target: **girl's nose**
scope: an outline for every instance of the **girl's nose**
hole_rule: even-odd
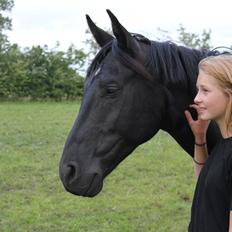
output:
[[[199,104],[201,101],[200,95],[199,92],[198,92],[194,99],[194,103],[197,104]]]

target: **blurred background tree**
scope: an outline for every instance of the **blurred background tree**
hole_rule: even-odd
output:
[[[14,1],[12,0],[0,0],[0,51],[4,50],[6,44],[8,44],[7,36],[5,35],[6,31],[11,30],[12,26],[12,21],[7,14],[9,14],[11,11],[14,5]]]
[[[185,27],[181,24],[180,25],[178,30],[177,30],[179,33],[178,40],[186,46],[197,49],[208,49],[212,48],[211,43],[211,30],[208,30],[208,31],[204,29],[201,35],[196,34],[188,32],[187,32]]]
[[[74,45],[70,45],[66,51],[59,51],[59,42],[54,49],[49,49],[45,44],[43,47],[34,45],[30,48],[22,48],[17,44],[10,44],[6,35],[6,31],[11,30],[11,20],[7,15],[12,9],[14,5],[14,0],[0,0],[0,98],[9,100],[22,99],[42,100],[43,99],[66,100],[75,99],[81,97],[83,93],[83,85],[84,79],[82,75],[85,62],[87,55],[83,51],[83,49],[77,49]]]

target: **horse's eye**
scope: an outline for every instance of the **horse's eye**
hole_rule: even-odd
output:
[[[107,94],[110,94],[114,93],[120,89],[116,86],[108,86],[106,90]]]
[[[119,89],[118,85],[114,84],[109,84],[111,85],[106,86],[106,94],[110,96],[116,95],[115,94]]]

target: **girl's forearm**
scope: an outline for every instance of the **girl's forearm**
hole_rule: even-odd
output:
[[[199,175],[201,171],[201,170],[205,163],[208,157],[208,153],[207,146],[206,142],[202,140],[203,141],[196,140],[195,144],[194,153],[194,158],[195,168],[194,166],[195,174],[195,175],[197,179]]]

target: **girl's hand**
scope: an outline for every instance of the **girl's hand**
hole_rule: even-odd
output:
[[[211,120],[202,120],[198,118],[197,120],[194,120],[191,115],[189,111],[186,110],[185,113],[186,118],[195,137],[195,142],[198,143],[204,143],[206,139],[206,134],[210,121]],[[199,107],[195,104],[189,106],[192,108],[193,108],[198,112]]]

